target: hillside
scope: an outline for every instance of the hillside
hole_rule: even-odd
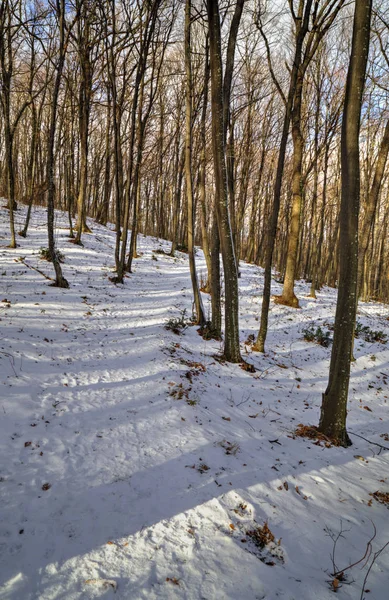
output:
[[[367,341],[364,331],[389,332],[388,307],[377,303],[360,303],[357,321],[366,328],[356,340],[350,392],[348,426],[353,445],[347,449],[295,436],[296,426],[318,424],[321,396],[327,384],[330,348],[305,340],[303,330],[318,327],[330,332],[335,313],[336,291],[323,287],[316,300],[307,297],[310,285],[300,281],[296,286],[302,310],[271,304],[267,354],[251,353],[248,337],[258,332],[263,270],[242,262],[240,284],[240,327],[245,359],[255,367],[254,374],[218,360],[221,343],[203,340],[189,323],[192,299],[187,255],[178,252],[175,259],[160,252],[170,248],[170,243],[139,235],[139,256],[123,287],[112,284],[114,231],[91,222],[93,234],[83,236],[84,248],[70,244],[67,235],[67,216],[56,213],[58,246],[64,255],[63,270],[71,288],[63,291],[50,286],[52,266],[40,258],[40,247],[47,247],[46,210],[35,208],[27,240],[19,238],[20,248],[8,250],[8,211],[0,210],[0,495],[0,597],[4,600],[148,599],[228,600],[328,600],[336,589],[341,600],[386,600],[389,547],[375,559],[362,595],[363,582],[375,554],[389,541],[388,506],[377,492],[389,494],[389,452],[378,445],[389,447],[388,399],[389,351],[386,343]],[[369,557],[345,572],[346,581],[334,581],[331,554],[339,571],[363,558],[372,538]],[[186,325],[178,335],[165,326],[179,320]],[[19,230],[26,212],[23,207],[15,215]],[[201,250],[197,256],[199,272],[206,273]],[[282,290],[274,281],[274,292]]]

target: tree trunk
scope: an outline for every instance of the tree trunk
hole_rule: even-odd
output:
[[[57,7],[57,17],[59,21],[59,32],[60,38],[59,57],[56,71],[53,95],[51,102],[50,127],[49,132],[47,155],[47,177],[48,197],[47,202],[48,232],[49,254],[55,270],[56,276],[55,286],[63,288],[68,288],[69,284],[63,276],[58,254],[55,247],[54,230],[54,199],[55,193],[54,170],[54,148],[56,124],[59,91],[65,59],[65,0],[59,0]]]
[[[218,1],[207,0],[207,6],[209,26],[210,52],[211,85],[212,123],[212,141],[216,190],[216,210],[223,263],[225,286],[225,327],[224,358],[230,362],[241,362],[239,338],[239,306],[238,283],[236,264],[228,207],[227,178],[225,155],[225,141],[223,117],[223,88],[221,38],[219,8]]]
[[[293,101],[297,79],[298,68],[301,62],[302,41],[296,45],[296,48],[290,80],[288,96],[285,110],[282,134],[279,150],[274,190],[273,205],[271,215],[268,235],[265,252],[265,262],[264,283],[260,327],[256,341],[252,349],[264,353],[268,327],[268,315],[270,306],[271,284],[271,270],[279,216],[282,184],[286,153]]]
[[[185,11],[185,70],[186,74],[185,123],[185,169],[186,189],[188,213],[188,250],[190,270],[196,315],[196,324],[203,328],[205,321],[204,310],[198,282],[194,250],[194,211],[193,194],[192,171],[192,113],[193,95],[192,82],[191,59],[191,0],[186,0]]]
[[[358,253],[358,225],[360,192],[359,135],[362,101],[369,47],[372,0],[356,0],[355,7],[352,45],[346,87],[342,127],[341,147],[342,186],[340,216],[340,263],[339,284],[334,331],[334,338],[332,351],[328,386],[323,396],[319,428],[320,432],[346,446],[351,443],[346,430],[346,421],[352,345],[355,326],[357,299]]]
[[[294,291],[294,284],[296,276],[297,259],[298,253],[300,233],[300,227],[302,204],[302,170],[303,148],[303,141],[301,129],[301,108],[303,84],[303,76],[298,73],[292,113],[292,134],[294,150],[293,155],[292,199],[292,206],[287,253],[286,266],[282,296],[277,301],[288,306],[299,308],[299,303]]]
[[[369,242],[370,235],[374,221],[382,182],[389,151],[389,121],[388,119],[380,146],[372,184],[367,199],[367,204],[365,208],[365,212],[361,228],[358,258],[358,295],[362,295],[365,300],[369,299],[362,293],[362,284],[364,273],[365,258]]]

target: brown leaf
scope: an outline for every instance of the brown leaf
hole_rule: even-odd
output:
[[[333,590],[336,592],[339,586],[339,580],[336,578],[335,577],[331,583]]]

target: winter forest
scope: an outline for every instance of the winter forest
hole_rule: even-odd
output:
[[[0,0],[0,598],[6,600],[160,599],[213,600],[327,600],[387,600],[388,594],[389,544],[389,308],[389,0]]]

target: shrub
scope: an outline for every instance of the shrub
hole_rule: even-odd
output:
[[[313,328],[315,327],[310,327],[303,330],[304,339],[309,342],[315,342],[324,347],[328,347],[332,343],[332,339],[329,331],[324,331],[321,327]]]
[[[361,322],[357,321],[355,328],[355,337],[364,339],[366,342],[375,343],[373,342],[383,343],[387,343],[388,337],[383,331],[379,330],[373,330],[368,326],[364,326]]]
[[[189,322],[186,317],[186,309],[181,311],[181,316],[179,317],[171,318],[167,321],[165,325],[165,329],[173,332],[178,335],[182,333],[187,327]]]
[[[41,247],[39,251],[40,258],[47,261],[51,262],[52,260],[51,254],[49,248],[47,247]],[[57,250],[55,251],[57,259],[60,263],[64,262],[65,258],[64,254],[61,251]]]

